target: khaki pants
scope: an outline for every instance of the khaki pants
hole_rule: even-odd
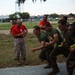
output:
[[[26,59],[26,49],[24,41],[24,38],[15,38],[14,41],[15,51],[15,55],[16,59],[20,59],[20,54],[22,59]]]

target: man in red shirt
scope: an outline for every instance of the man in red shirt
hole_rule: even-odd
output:
[[[17,19],[16,24],[12,29],[12,31],[11,31],[13,38],[14,36],[14,40],[15,52],[15,60],[17,60],[19,65],[20,65],[20,60],[19,62],[20,58],[20,53],[21,55],[21,57],[23,61],[24,64],[26,60],[26,50],[24,40],[24,36],[26,36],[27,32],[28,32],[25,26],[23,25],[22,24],[21,20],[19,19]]]
[[[43,30],[45,29],[44,25],[48,22],[47,17],[47,15],[44,15],[42,20],[39,24],[39,25],[42,31]]]

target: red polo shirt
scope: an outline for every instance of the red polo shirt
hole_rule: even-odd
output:
[[[16,24],[12,26],[10,30],[11,33],[12,31],[12,30],[16,25]]]
[[[27,30],[25,26],[23,25],[22,25],[18,28],[16,24],[14,27],[13,25],[12,32],[11,30],[12,35],[21,33],[22,32],[25,30]]]
[[[44,26],[48,21],[44,21],[42,20],[39,24],[40,27]]]
[[[46,22],[42,20],[39,25],[40,26],[44,26]]]

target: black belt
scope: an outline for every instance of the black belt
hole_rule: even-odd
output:
[[[22,37],[14,37],[17,38],[24,38]]]

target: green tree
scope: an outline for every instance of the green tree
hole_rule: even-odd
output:
[[[16,13],[10,14],[9,17],[10,19],[14,19],[17,18],[17,14],[21,17],[19,18],[25,19],[29,19],[30,15],[28,12],[24,12],[22,13],[18,12]]]
[[[74,17],[75,19],[75,14],[71,13],[69,15],[70,17]]]
[[[11,19],[17,18],[16,14],[18,13],[13,13],[15,14],[10,14],[9,17]]]
[[[25,2],[27,0],[18,0],[18,4],[20,7],[20,4]],[[39,1],[44,1],[45,2],[47,0],[41,0]],[[34,2],[38,0],[32,0]]]
[[[55,18],[59,17],[59,15],[55,13],[51,14],[50,13],[50,17]]]
[[[29,19],[30,15],[28,12],[24,12],[19,14],[22,19]]]

